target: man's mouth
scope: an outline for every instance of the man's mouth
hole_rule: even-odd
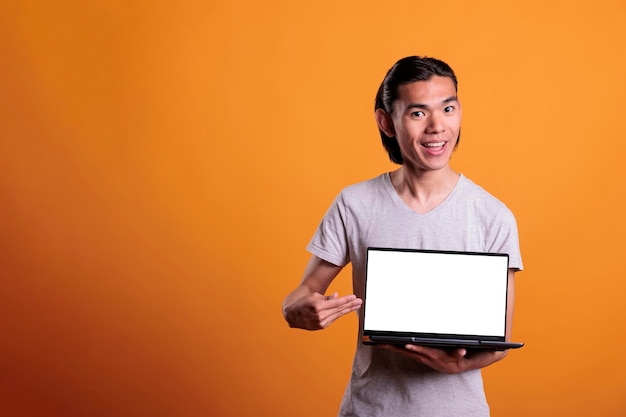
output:
[[[429,148],[437,148],[442,147],[444,146],[446,142],[444,141],[440,141],[442,142],[432,142],[424,143],[422,146]]]

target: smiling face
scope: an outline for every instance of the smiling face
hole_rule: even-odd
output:
[[[418,81],[400,85],[398,89],[398,98],[394,101],[391,115],[381,109],[377,110],[376,117],[380,129],[389,137],[395,136],[399,145],[403,160],[403,165],[408,169],[419,172],[434,171],[446,168],[459,136],[461,120],[461,107],[453,81],[448,77],[434,76],[426,81]]]

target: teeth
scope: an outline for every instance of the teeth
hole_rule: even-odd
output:
[[[425,143],[424,146],[427,147],[439,147],[444,146],[445,142],[437,142],[435,143]]]

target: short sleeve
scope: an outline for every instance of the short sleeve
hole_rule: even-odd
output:
[[[346,212],[343,195],[339,194],[328,209],[311,240],[307,246],[307,250],[314,255],[331,263],[338,266],[345,266],[350,262],[346,226]]]
[[[519,239],[517,225],[514,215],[508,208],[505,207],[494,219],[488,230],[488,241],[492,242],[488,250],[492,252],[507,253],[509,256],[509,268],[518,270],[522,270],[523,268],[519,244]]]

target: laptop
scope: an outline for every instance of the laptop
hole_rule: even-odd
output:
[[[362,342],[366,344],[414,344],[438,347],[501,350],[523,347],[523,343],[505,342],[508,278],[508,254],[495,253],[401,249],[369,247],[367,251],[363,334]]]

